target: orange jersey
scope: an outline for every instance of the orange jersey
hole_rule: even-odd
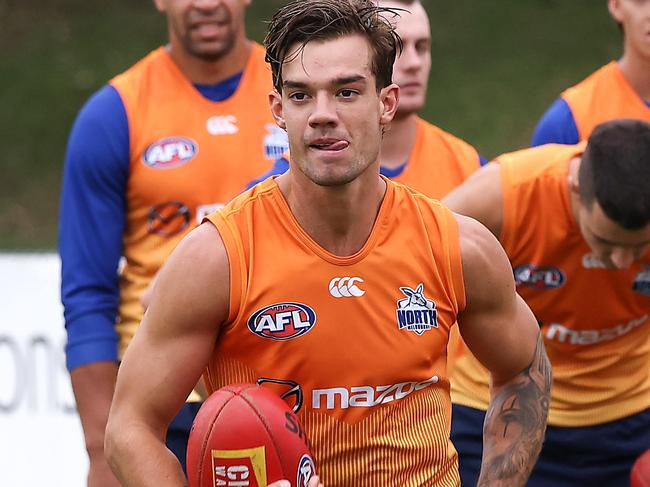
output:
[[[601,123],[618,118],[632,118],[644,120],[650,122],[650,109],[624,77],[617,62],[612,61],[576,85],[564,91],[561,96],[568,104],[574,117],[580,140],[584,140],[588,138],[594,127]]]
[[[548,145],[500,156],[503,194],[503,223],[501,241],[512,263],[518,291],[534,312],[539,322],[554,375],[549,420],[549,424],[560,426],[583,426],[604,423],[650,408],[650,251],[628,270],[614,270],[604,269],[583,238],[571,211],[567,178],[569,161],[581,155],[585,147],[583,143],[575,146]],[[452,379],[454,403],[486,410],[488,402],[488,380],[486,372],[466,349],[455,366]]]
[[[264,52],[261,46],[254,44],[237,91],[224,101],[214,102],[204,98],[178,68],[164,47],[157,49],[131,68],[111,81],[123,100],[129,124],[130,156],[130,172],[126,196],[127,210],[123,242],[126,263],[121,276],[121,299],[119,311],[120,357],[132,337],[143,313],[138,297],[179,241],[208,214],[226,203],[243,190],[250,179],[268,168],[287,148],[286,135],[275,126],[270,114],[267,95],[272,86],[270,71],[264,61]]]
[[[393,179],[414,189],[432,198],[441,199],[458,186],[474,172],[480,168],[480,162],[479,155],[475,148],[462,140],[434,125],[418,117],[415,142],[404,171]]]
[[[451,411],[446,364],[446,347],[450,328],[465,303],[457,225],[453,215],[440,203],[390,181],[371,235],[362,249],[350,257],[338,257],[323,249],[297,224],[276,182],[269,178],[209,217],[222,236],[230,261],[230,316],[223,326],[205,378],[211,391],[230,383],[259,381],[291,396],[313,447],[319,473],[326,485],[347,486],[459,486],[456,452],[449,439]]]

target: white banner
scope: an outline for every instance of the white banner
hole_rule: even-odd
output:
[[[0,486],[85,487],[88,465],[80,422],[77,415],[64,354],[65,335],[60,298],[60,264],[57,254],[17,254],[0,253],[0,389]]]

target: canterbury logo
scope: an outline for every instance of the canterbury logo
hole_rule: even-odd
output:
[[[346,277],[338,278],[338,277],[331,280],[329,284],[329,291],[332,296],[336,298],[347,297],[359,297],[365,295],[365,290],[360,289],[355,283],[364,283],[363,279],[356,277]]]
[[[206,123],[206,128],[208,132],[212,135],[228,135],[237,133],[239,130],[236,117],[231,115],[225,116],[214,116],[209,118]]]

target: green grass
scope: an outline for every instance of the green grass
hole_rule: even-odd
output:
[[[0,106],[2,110],[0,123],[0,248],[44,249],[55,247],[61,172],[67,135],[77,112],[87,97],[114,76],[166,40],[165,18],[156,12],[152,2],[135,0],[58,0],[54,2],[43,0],[0,0]],[[606,3],[589,0],[501,0],[495,3],[476,0],[423,0],[430,10],[433,33],[433,66],[425,117],[471,142],[487,157],[527,145],[536,120],[562,89],[576,82],[601,65],[620,54],[620,36],[606,9]],[[248,16],[249,34],[260,41],[265,29],[264,19],[268,19],[282,0],[255,0]]]

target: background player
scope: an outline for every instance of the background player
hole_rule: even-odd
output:
[[[382,141],[380,173],[434,198],[441,198],[461,183],[487,160],[481,158],[474,147],[417,116],[425,104],[431,64],[431,31],[427,13],[419,0],[378,0],[381,7],[394,8],[397,14],[390,19],[403,42],[403,49],[396,59],[393,69],[393,80],[400,88],[400,99],[396,115]],[[290,167],[287,158],[278,159],[270,171],[252,182],[249,187],[273,175],[283,173]]]
[[[458,318],[465,341],[492,371],[493,397],[485,432],[486,450],[481,485],[523,485],[542,442],[551,375],[535,319],[516,293],[507,259],[491,233],[471,220],[455,216],[436,201],[379,176],[380,138],[395,114],[399,90],[390,78],[398,40],[372,0],[299,0],[281,9],[272,20],[266,42],[277,91],[271,95],[271,108],[279,126],[289,132],[292,170],[276,179],[268,179],[211,216],[179,245],[158,278],[150,307],[122,365],[107,430],[107,451],[112,466],[126,485],[183,485],[182,470],[161,441],[167,424],[208,363],[207,379],[212,389],[231,382],[286,381],[294,392],[325,485],[458,485],[456,453],[449,441],[450,406],[446,362],[448,332]]]
[[[575,144],[582,140],[586,140],[595,126],[602,122],[618,118],[634,118],[650,121],[650,0],[608,0],[609,12],[619,25],[623,35],[623,55],[619,61],[613,61],[603,67],[578,84],[564,91],[538,122],[532,141],[533,146],[549,143]]]
[[[587,145],[548,145],[504,155],[473,176],[445,199],[450,208],[482,221],[501,240],[513,266],[517,289],[538,318],[554,372],[554,377],[547,433],[542,452],[528,484],[532,486],[628,486],[631,464],[650,444],[650,243],[650,123],[620,119],[600,125],[593,132]],[[463,485],[475,486],[481,455],[480,429],[489,398],[487,373],[467,351],[455,364],[452,376],[453,419],[452,438],[458,449]]]
[[[244,12],[250,0],[155,0],[156,7],[167,16],[169,45],[159,48],[98,91],[81,110],[71,132],[65,164],[60,229],[60,252],[62,260],[62,293],[68,337],[67,360],[90,459],[89,486],[118,485],[103,456],[104,430],[115,383],[117,364],[142,317],[139,296],[178,241],[206,215],[241,191],[252,177],[264,170],[287,148],[286,137],[274,125],[266,106],[271,79],[262,48],[245,37]],[[169,446],[183,462],[188,431],[199,404],[188,404],[169,428]],[[118,261],[125,256],[124,266],[118,278]]]

